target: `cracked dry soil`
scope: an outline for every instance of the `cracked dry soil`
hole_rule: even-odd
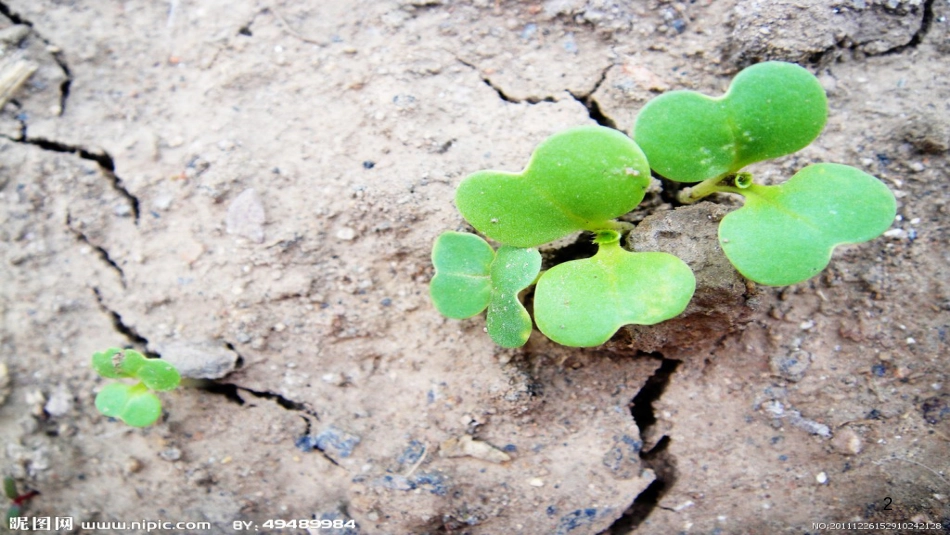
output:
[[[604,0],[489,1],[409,0],[298,2],[8,0],[0,4],[2,58],[27,61],[37,69],[0,113],[0,444],[0,472],[41,493],[28,503],[29,516],[74,518],[77,533],[82,521],[210,521],[212,533],[233,533],[232,523],[275,519],[348,518],[360,526],[347,534],[456,534],[797,533],[813,531],[813,522],[930,522],[950,526],[950,384],[948,380],[948,146],[950,142],[950,4],[945,0],[611,2]],[[427,301],[430,244],[442,230],[467,228],[450,201],[460,179],[479,168],[521,169],[537,142],[560,129],[594,122],[628,131],[643,102],[666,90],[690,88],[718,95],[740,67],[766,59],[797,61],[816,73],[829,93],[831,116],[826,132],[808,149],[752,169],[764,181],[780,181],[814,160],[857,165],[885,180],[899,198],[899,219],[884,238],[839,249],[821,277],[783,290],[750,286],[734,305],[735,322],[687,321],[661,336],[648,330],[625,334],[601,349],[559,348],[536,334],[520,351],[498,349],[483,332],[483,319],[442,319]],[[166,413],[157,426],[137,431],[99,416],[92,403],[101,382],[86,364],[94,350],[124,345],[170,359],[187,350],[212,370],[163,398]],[[652,193],[632,220],[674,209],[670,193]],[[451,456],[446,440],[465,438],[474,456]],[[635,351],[637,337],[654,335],[654,354]],[[550,258],[585,253],[583,238]]]

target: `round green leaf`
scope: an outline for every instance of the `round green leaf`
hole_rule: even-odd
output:
[[[175,389],[180,383],[180,375],[176,368],[171,364],[161,359],[148,359],[138,370],[136,377],[144,383],[149,389],[157,391],[167,391]]]
[[[497,252],[496,257],[491,266],[491,277],[492,291],[486,319],[486,325],[489,335],[498,345],[511,348],[523,346],[530,335],[532,324],[530,316],[518,298],[518,293],[532,284],[540,271],[541,263],[541,254],[535,249],[526,249],[503,246]]]
[[[161,415],[162,410],[160,400],[154,393],[147,391],[136,391],[129,399],[127,404],[120,418],[127,424],[134,427],[145,427],[155,423]]]
[[[92,360],[92,367],[101,377],[117,379],[126,376],[121,375],[117,369],[117,364],[119,364],[124,357],[122,348],[110,348],[105,351],[94,353]]]
[[[652,100],[639,112],[634,128],[634,138],[647,156],[653,169],[666,178],[682,182],[696,182],[736,172],[748,164],[792,153],[808,145],[819,135],[826,122],[828,110],[826,95],[817,78],[804,68],[794,64],[782,62],[765,62],[746,68],[734,78],[726,94],[721,97],[709,97],[693,91],[672,91]]]
[[[119,418],[130,396],[131,385],[116,382],[105,385],[96,396],[95,403],[97,410],[104,415],[110,417]]]
[[[492,294],[490,275],[491,265],[495,257],[495,252],[485,240],[473,234],[454,232],[445,232],[437,238],[432,250],[432,261],[435,268],[435,274],[430,283],[430,296],[437,310],[446,317],[457,319],[464,319],[480,313],[487,307]]]
[[[95,402],[96,409],[105,416],[122,419],[126,424],[136,427],[143,427],[153,424],[161,414],[161,401],[141,383],[130,385],[122,383],[111,383],[104,386],[97,396]]]
[[[779,286],[794,284],[811,278],[827,266],[834,247],[840,244],[865,242],[878,236],[892,225],[896,212],[896,200],[888,188],[878,179],[852,167],[824,162],[804,168],[785,183],[775,186],[754,185],[740,191],[746,198],[745,205],[722,219],[719,229],[720,243],[727,257],[743,276],[761,284]]]
[[[456,193],[456,204],[463,217],[479,231],[500,243],[517,247],[533,247],[585,229],[594,230],[609,226],[607,222],[632,210],[642,199],[650,180],[649,165],[643,153],[629,137],[615,130],[598,126],[582,126],[561,132],[550,137],[538,146],[525,170],[519,174],[496,171],[479,171],[463,180]]]
[[[577,347],[588,347],[603,344],[622,326],[628,324],[650,325],[675,317],[685,309],[695,290],[695,278],[689,267],[681,260],[670,254],[658,252],[631,253],[621,248],[615,240],[600,244],[598,252],[591,258],[563,263],[547,271],[539,280],[534,297],[535,320],[540,331],[559,344]]]

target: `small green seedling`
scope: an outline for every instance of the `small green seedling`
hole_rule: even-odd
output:
[[[804,68],[784,62],[766,62],[747,68],[735,77],[724,97],[714,98],[691,91],[672,91],[651,101],[638,113],[633,136],[649,158],[653,170],[672,181],[701,183],[681,193],[681,200],[692,203],[715,192],[738,193],[746,198],[745,206],[722,219],[718,236],[725,254],[740,273],[756,282],[773,286],[790,285],[811,278],[827,266],[835,245],[864,242],[882,234],[891,224],[896,214],[896,200],[886,186],[873,176],[845,165],[819,164],[806,167],[782,185],[768,186],[754,184],[750,174],[739,171],[748,164],[790,154],[810,144],[821,132],[828,116],[827,98],[818,80]]]
[[[17,489],[16,482],[12,477],[6,476],[3,480],[3,487],[4,495],[12,502],[5,512],[5,525],[6,529],[13,530],[15,526],[12,526],[13,519],[21,516],[25,504],[31,499],[40,493],[34,490],[29,491],[21,495]]]
[[[527,341],[532,328],[531,318],[517,294],[537,283],[533,312],[539,330],[557,343],[572,346],[594,346],[606,342],[623,324],[654,324],[682,313],[693,293],[696,279],[684,262],[667,253],[631,253],[620,248],[620,232],[633,226],[614,219],[632,210],[642,200],[650,180],[649,165],[643,153],[629,137],[605,127],[582,126],[556,134],[539,144],[523,173],[480,171],[463,180],[456,193],[456,203],[463,216],[479,231],[503,245],[495,252],[486,241],[475,235],[447,231],[436,240],[432,256],[436,272],[429,289],[436,308],[448,318],[468,318],[488,308],[486,327],[493,340],[504,347],[519,347]],[[594,232],[599,251],[591,258],[563,263],[539,275],[542,257],[535,247],[582,230]]]
[[[436,271],[430,285],[430,293],[437,309],[447,317],[457,319],[468,318],[488,309],[486,324],[489,335],[495,342],[504,347],[519,347],[526,342],[531,331],[531,318],[517,297],[518,293],[534,283],[541,266],[541,256],[537,250],[503,246],[496,253],[489,244],[476,235],[456,232],[446,232],[437,239],[432,251],[432,258]]]
[[[159,359],[151,359],[134,350],[111,348],[105,351],[93,354],[92,367],[103,377],[113,379],[129,378],[139,380],[134,384],[116,382],[105,385],[96,397],[95,406],[105,416],[117,418],[134,427],[143,427],[151,425],[157,421],[161,414],[161,401],[152,391],[168,391],[178,387],[181,377],[173,365]]]

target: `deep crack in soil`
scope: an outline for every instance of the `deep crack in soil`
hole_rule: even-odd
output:
[[[620,518],[602,534],[626,534],[632,532],[647,519],[651,512],[657,507],[664,494],[672,488],[677,478],[676,463],[668,449],[671,440],[669,436],[663,435],[650,450],[643,449],[639,454],[643,466],[654,471],[656,478],[633,502]],[[657,419],[653,405],[663,394],[673,374],[682,362],[656,355],[663,363],[647,381],[631,402],[631,413],[640,431],[641,441],[648,435],[650,428],[656,424]]]

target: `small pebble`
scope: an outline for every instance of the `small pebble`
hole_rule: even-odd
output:
[[[354,240],[357,234],[355,230],[349,227],[343,227],[337,231],[335,235],[337,239],[345,241],[349,241]]]
[[[540,488],[544,486],[544,481],[540,478],[535,477],[528,480],[528,484],[531,486]]]
[[[828,480],[828,476],[825,472],[821,472],[816,475],[816,481],[820,484],[826,484]]]
[[[173,447],[174,448],[169,448],[160,452],[159,455],[164,460],[173,462],[181,459],[182,453],[180,449]]]
[[[226,228],[228,233],[238,235],[257,243],[264,243],[264,233],[265,211],[260,198],[252,187],[245,190],[230,203],[226,217]]]
[[[835,451],[843,455],[858,455],[863,449],[863,439],[853,430],[849,428],[845,428],[836,432],[831,442],[831,444]]]
[[[129,457],[126,461],[124,465],[124,471],[127,475],[132,474],[138,473],[143,467],[142,462],[138,459],[133,457]]]

